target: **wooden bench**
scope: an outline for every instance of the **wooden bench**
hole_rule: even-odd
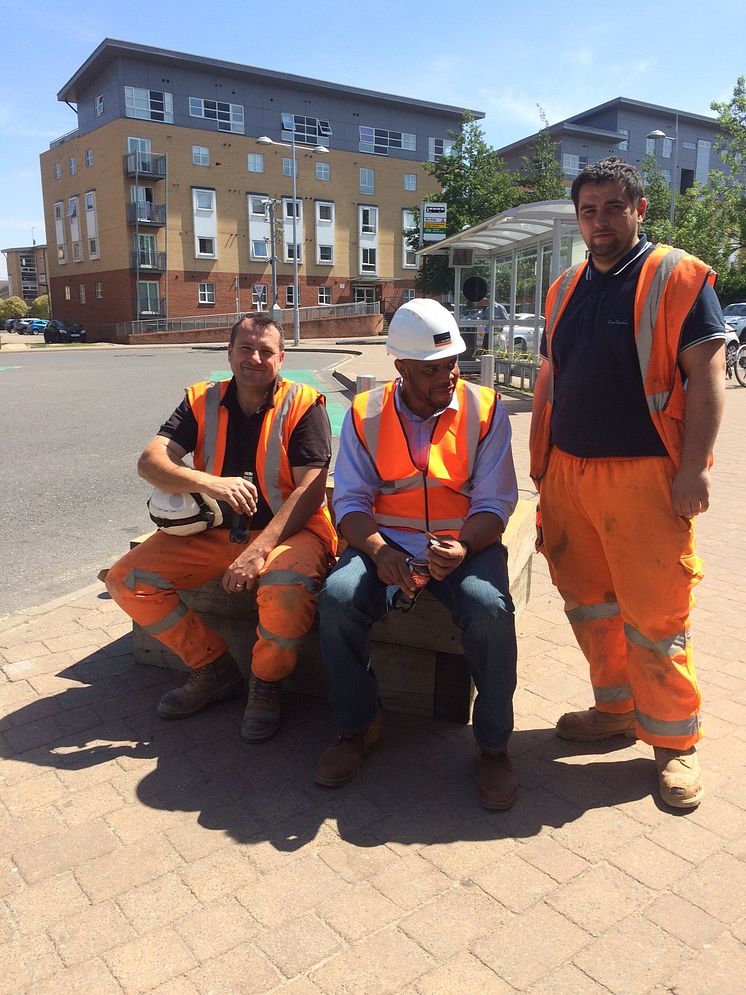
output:
[[[374,625],[371,642],[371,659],[378,678],[383,706],[390,711],[421,715],[464,723],[469,722],[474,690],[461,648],[460,635],[447,610],[425,590],[411,613],[393,611]],[[241,668],[248,673],[257,620],[256,607],[252,593],[227,594],[217,580],[192,591],[182,591],[183,600],[224,637]],[[504,539],[508,550],[511,593],[518,615],[530,596],[531,566],[535,536],[535,499],[522,499],[510,520]],[[284,687],[294,692],[326,697],[329,682],[321,659],[316,624],[303,641],[295,674],[285,679]],[[133,625],[133,651],[136,662],[172,668],[187,669],[178,657],[137,625]]]

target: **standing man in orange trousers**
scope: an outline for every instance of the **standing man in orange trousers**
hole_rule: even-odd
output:
[[[724,397],[724,324],[714,289],[715,275],[702,261],[668,245],[653,245],[640,233],[647,207],[640,173],[617,156],[587,166],[574,180],[571,193],[590,259],[566,271],[550,288],[547,298],[543,358],[535,389],[531,434],[531,475],[539,489],[544,548],[554,583],[565,600],[565,610],[588,664],[596,704],[586,711],[566,713],[557,721],[556,735],[572,741],[595,742],[618,736],[640,739],[653,747],[661,799],[670,806],[689,809],[699,804],[703,792],[695,744],[701,739],[700,692],[693,664],[689,622],[694,587],[703,576],[694,541],[694,519],[709,508],[712,451],[721,417]]]
[[[259,620],[253,652],[248,700],[240,734],[249,742],[260,742],[274,735],[281,723],[280,682],[296,667],[298,643],[312,625],[318,591],[336,551],[336,537],[325,502],[326,475],[331,456],[331,433],[323,396],[313,388],[286,380],[279,373],[284,356],[282,328],[266,313],[243,317],[232,328],[228,351],[232,380],[195,384],[141,456],[137,467],[141,476],[166,495],[164,517],[168,514],[168,496],[176,495],[210,505],[222,527],[205,528],[193,534],[176,534],[160,530],[117,562],[107,573],[106,585],[114,600],[142,627],[178,655],[192,670],[184,686],[165,693],[157,705],[162,718],[184,718],[241,689],[243,678],[224,640],[183,603],[178,592],[220,577],[227,593],[256,588]],[[230,540],[234,513],[252,516],[248,541],[241,545]],[[193,453],[193,468],[183,459]],[[250,470],[255,484],[243,477]],[[173,528],[165,517],[160,525]]]

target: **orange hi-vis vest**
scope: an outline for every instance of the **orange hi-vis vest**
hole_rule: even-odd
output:
[[[469,511],[471,480],[479,445],[489,430],[495,413],[497,396],[491,388],[477,386],[458,379],[455,390],[459,409],[447,408],[438,416],[433,430],[426,470],[417,469],[412,459],[406,436],[394,399],[396,381],[356,396],[352,405],[353,424],[359,440],[368,453],[381,479],[381,484],[373,509],[373,517],[379,526],[458,536]]]
[[[679,249],[663,244],[654,246],[643,263],[636,289],[634,305],[634,334],[644,391],[650,416],[674,465],[679,466],[683,441],[686,392],[677,360],[682,328],[704,285],[709,282],[714,286],[716,275],[705,263]],[[546,306],[547,321],[546,329],[550,376],[547,401],[540,415],[531,451],[531,477],[538,483],[546,471],[551,445],[551,419],[554,397],[555,366],[552,357],[552,338],[563,312],[587,266],[587,261],[567,270],[548,290]]]
[[[288,444],[293,431],[304,414],[320,400],[324,404],[324,397],[312,387],[281,379],[274,394],[274,404],[266,410],[260,431],[255,462],[258,480],[257,484],[273,514],[277,514],[285,501],[296,487],[288,457]],[[193,458],[195,469],[220,476],[225,456],[229,415],[227,408],[221,403],[231,381],[203,382],[195,383],[185,391],[198,426],[198,436]],[[323,505],[309,519],[304,527],[321,538],[335,555],[337,547],[337,538],[325,500]]]

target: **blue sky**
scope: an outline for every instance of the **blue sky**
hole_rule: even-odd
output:
[[[487,115],[483,125],[489,143],[499,148],[539,129],[538,103],[553,122],[619,95],[708,115],[710,101],[730,98],[737,76],[746,72],[746,7],[741,0],[679,1],[674,4],[629,0],[617,5],[519,0],[472,0],[468,3],[376,0],[359,6],[346,0],[292,0],[197,3],[192,0],[106,4],[89,0],[3,0],[4,63],[0,88],[0,125],[2,129],[0,247],[20,246],[45,240],[38,157],[51,140],[76,127],[75,115],[55,94],[105,37],[109,37],[481,110]],[[0,255],[0,278],[5,276],[5,259]]]

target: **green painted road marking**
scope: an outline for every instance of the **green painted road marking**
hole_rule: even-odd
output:
[[[0,366],[0,372],[11,370],[19,369],[22,367],[20,366]]]
[[[326,406],[331,426],[332,433],[335,437],[340,435],[343,420],[346,413],[346,408],[343,404],[327,395],[327,402]],[[288,372],[288,378],[296,382],[312,386],[322,393],[327,394],[328,387],[314,370],[294,370]],[[216,370],[210,373],[207,379],[211,381],[221,381],[231,379],[232,371]]]

